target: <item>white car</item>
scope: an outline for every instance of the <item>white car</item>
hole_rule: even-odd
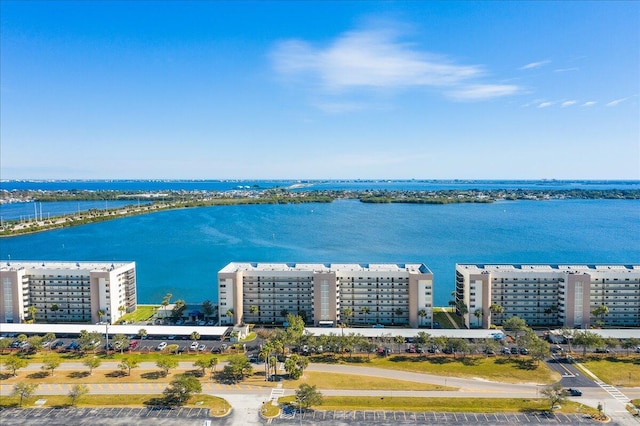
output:
[[[190,346],[190,350],[193,351],[197,350],[198,348],[198,342],[195,342],[194,340]]]
[[[157,347],[156,349],[160,351],[166,348],[167,347],[167,343],[165,342],[161,342]]]

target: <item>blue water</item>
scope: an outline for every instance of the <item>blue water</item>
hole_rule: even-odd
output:
[[[572,181],[542,180],[416,180],[304,180],[176,180],[74,180],[68,181],[6,180],[0,182],[0,190],[76,190],[159,191],[167,190],[204,191],[226,191],[238,189],[262,189],[281,187],[302,186],[297,190],[357,190],[374,189],[401,190],[496,189],[537,189],[541,190],[554,189],[640,189],[640,181],[634,180],[604,181],[599,180],[589,181],[584,180]]]
[[[415,205],[411,204],[364,204],[352,199],[326,204],[222,206],[167,211],[30,235],[0,239],[0,258],[18,260],[71,260],[136,261],[138,270],[138,302],[143,303],[158,303],[167,292],[193,303],[208,299],[217,301],[216,272],[231,261],[308,262],[423,262],[435,273],[435,304],[445,306],[454,288],[455,263],[477,262],[482,263],[640,263],[640,200],[585,200],[507,201],[490,204]]]

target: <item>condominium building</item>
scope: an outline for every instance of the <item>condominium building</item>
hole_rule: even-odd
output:
[[[304,318],[307,325],[332,326],[339,324],[362,325],[428,326],[432,324],[433,274],[424,264],[344,264],[258,263],[230,263],[218,272],[219,302],[219,315],[222,324],[258,323],[263,324],[283,324],[288,313],[299,314]]]
[[[531,265],[509,264],[457,264],[456,269],[456,303],[464,318],[465,324],[469,327],[489,328],[493,324],[500,324],[509,317],[516,316],[524,319],[530,326],[561,326],[586,328],[598,323],[608,326],[640,326],[640,265],[551,265],[535,264]],[[594,314],[594,310],[605,305],[608,313]]]
[[[34,313],[36,322],[94,322],[107,321],[114,324],[123,314],[136,310],[136,280],[135,263],[87,262],[30,262],[12,261],[0,266],[0,281],[2,286],[0,294],[0,322],[17,323],[31,318]]]

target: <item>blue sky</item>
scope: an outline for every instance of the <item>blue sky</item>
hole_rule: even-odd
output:
[[[206,179],[253,178],[341,179],[345,178],[488,179],[640,179],[640,34],[640,2],[353,2],[126,2],[10,2],[0,2],[0,179]]]

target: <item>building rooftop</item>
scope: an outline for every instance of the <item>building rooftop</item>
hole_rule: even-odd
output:
[[[469,271],[478,273],[487,272],[513,271],[537,273],[542,272],[605,272],[610,271],[619,273],[622,272],[640,272],[640,265],[628,264],[629,265],[617,264],[604,264],[600,265],[594,264],[457,264],[456,268],[462,268]]]
[[[0,264],[0,271],[12,271],[24,269],[30,270],[63,271],[73,270],[86,272],[95,271],[108,271],[135,264],[132,262],[81,262],[59,261],[8,261]]]
[[[393,272],[400,272],[405,271],[419,273],[431,273],[427,266],[419,263],[403,264],[390,263],[378,264],[340,263],[252,263],[232,262],[225,266],[220,272],[227,273],[241,271],[281,271],[321,272],[368,271]]]

